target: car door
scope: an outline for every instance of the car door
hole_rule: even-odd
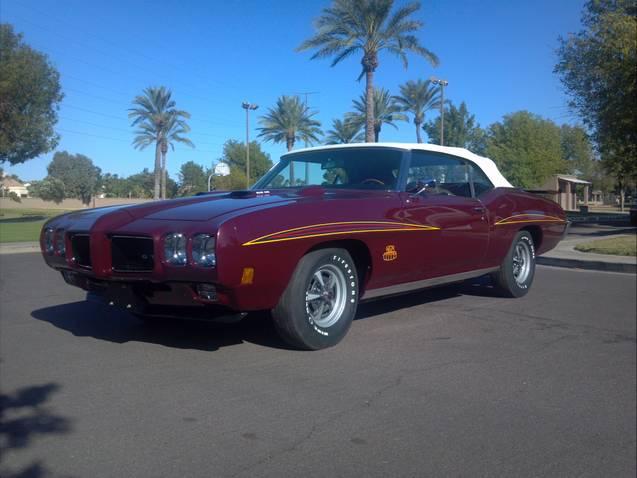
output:
[[[485,208],[476,195],[485,189],[484,180],[489,181],[475,164],[461,158],[446,154],[430,151],[412,151],[407,176],[406,192],[403,193],[403,220],[437,228],[426,237],[422,237],[413,254],[413,261],[416,266],[414,280],[459,273],[479,269],[488,247],[489,235],[488,217]],[[479,175],[480,181],[473,181]]]

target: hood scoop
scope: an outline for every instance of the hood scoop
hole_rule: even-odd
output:
[[[232,198],[250,198],[261,197],[270,195],[270,191],[265,190],[238,190],[236,191],[232,191],[229,196]]]

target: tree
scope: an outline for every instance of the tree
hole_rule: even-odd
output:
[[[33,181],[28,188],[29,193],[31,196],[40,198],[46,201],[52,201],[58,204],[62,202],[66,197],[65,186],[63,181],[57,178],[49,176],[40,181]]]
[[[408,112],[413,115],[413,121],[416,128],[416,137],[418,143],[422,143],[420,128],[424,121],[425,113],[430,110],[440,107],[440,97],[439,88],[431,84],[431,80],[419,80],[417,81],[408,81],[404,84],[400,86],[401,95],[393,97],[397,104],[401,107],[403,112]]]
[[[192,141],[184,136],[191,131],[185,120],[190,118],[190,114],[185,111],[176,109],[176,103],[172,98],[171,91],[162,86],[160,87],[149,87],[143,90],[143,95],[136,96],[133,102],[134,107],[129,109],[129,118],[133,120],[130,126],[137,127],[133,144],[136,149],[144,149],[151,144],[155,145],[154,199],[159,199],[161,193],[162,198],[166,199],[166,185],[167,181],[166,162],[168,146],[174,151],[174,142],[182,143],[194,148]]]
[[[150,172],[148,168],[144,168],[141,172],[130,176],[126,179],[131,197],[146,198],[151,198],[154,196],[155,174]]]
[[[361,123],[357,124],[346,118],[346,120],[334,119],[332,125],[332,129],[328,131],[325,140],[326,144],[338,144],[359,143],[364,141],[364,137],[361,131]]]
[[[125,191],[123,195],[118,197],[152,198],[154,191],[154,173],[149,171],[148,168],[144,168],[141,172],[132,175],[122,180]],[[168,176],[167,177],[166,182],[167,198],[175,197],[177,193],[178,187],[177,183]]]
[[[403,121],[408,118],[401,112],[401,108],[386,89],[373,89],[373,109],[374,113],[372,125],[373,125],[373,141],[378,143],[380,134],[383,124],[390,125],[397,129],[396,121]],[[357,100],[353,100],[353,104],[355,111],[346,115],[346,120],[359,127],[366,124],[367,118],[366,119],[367,91]]]
[[[373,99],[374,83],[374,74],[379,66],[379,52],[386,51],[401,58],[404,68],[408,66],[407,52],[414,53],[424,58],[433,66],[437,66],[438,60],[435,54],[422,46],[415,34],[422,26],[422,22],[413,19],[412,15],[420,9],[420,4],[416,1],[399,8],[392,14],[394,0],[334,0],[330,7],[323,9],[322,15],[315,20],[315,35],[302,43],[297,50],[316,50],[311,59],[334,57],[330,66],[334,66],[355,53],[362,53],[362,71],[359,78],[366,77],[365,134],[366,142],[374,142],[374,122],[375,116]]]
[[[219,161],[228,164],[231,172],[236,171],[241,172],[245,180],[246,164],[246,149],[244,143],[234,140],[229,140],[224,143],[223,147],[222,156]],[[265,174],[273,165],[270,155],[262,150],[260,144],[253,140],[250,144],[250,157],[251,175],[255,181]]]
[[[90,204],[91,199],[97,189],[98,183],[100,179],[101,169],[95,166],[90,158],[80,154],[73,155],[65,151],[55,153],[51,162],[47,168],[48,174],[47,179],[55,178],[61,181],[64,187],[64,196],[80,199],[86,205]]]
[[[182,164],[180,169],[179,178],[179,195],[183,196],[195,194],[199,192],[203,192],[207,191],[207,180],[209,173],[207,173],[202,166],[193,161],[189,161]]]
[[[113,197],[117,198],[121,197],[125,198],[126,197],[132,196],[127,179],[125,178],[120,178],[117,174],[105,173],[101,178],[100,190],[105,196],[110,198]]]
[[[580,126],[561,125],[560,134],[562,152],[562,156],[568,166],[569,173],[576,175],[588,180],[592,179],[594,174],[594,154],[592,145],[585,130]]]
[[[637,175],[637,73],[637,6],[633,0],[591,0],[585,5],[582,20],[583,28],[580,32],[559,39],[558,60],[555,70],[570,97],[569,106],[579,113],[586,125],[592,130],[606,170],[617,177],[622,191],[628,181],[633,180]]]
[[[524,188],[541,187],[548,177],[563,171],[564,166],[560,138],[560,128],[551,121],[525,111],[521,111],[505,116],[502,122],[491,125],[488,134],[486,151],[488,156],[495,161],[505,177],[509,179],[513,185]]]
[[[246,183],[246,177],[245,172],[238,169],[231,169],[229,176],[218,177],[214,177],[214,188],[217,190],[241,190],[245,189]]]
[[[58,144],[59,138],[53,129],[58,120],[57,113],[63,96],[57,71],[50,63],[45,55],[34,50],[23,42],[21,34],[15,34],[10,24],[0,24],[0,163],[18,164],[53,150]]]
[[[464,100],[457,109],[451,102],[445,101],[444,128],[446,146],[463,147],[477,154],[485,155],[485,133],[476,121],[474,115],[469,114],[467,107]],[[423,129],[427,134],[430,143],[436,144],[440,144],[440,115],[435,120],[429,121],[423,125]]]

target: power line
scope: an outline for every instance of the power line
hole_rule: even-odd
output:
[[[71,130],[64,128],[56,128],[56,130],[68,133],[97,138],[111,141],[124,142],[131,144],[132,142],[128,140],[120,138],[108,137],[110,136],[97,135],[93,133]],[[196,148],[190,149],[179,149],[175,148],[175,151],[181,153],[187,152],[206,153],[211,153],[216,154],[220,151],[204,150]],[[223,146],[220,143],[219,146]]]
[[[88,121],[71,118],[60,116],[60,119],[67,121],[77,122],[97,127],[131,134],[135,135],[135,130],[131,129],[129,130],[121,128],[118,128]],[[220,146],[224,143],[197,141],[196,144],[202,144],[214,146]],[[192,133],[193,136],[205,135],[206,134],[200,133]],[[225,138],[225,136],[217,135],[215,137]]]
[[[67,107],[73,109],[109,118],[115,119],[128,122],[129,120],[127,115],[122,116],[118,116],[104,113],[93,110],[64,103],[63,107]],[[203,122],[226,126],[236,126],[236,123],[225,123],[212,121],[201,118],[195,116],[194,118],[190,118],[188,122]],[[223,135],[219,135],[208,133],[196,133],[203,136],[220,137],[224,137]]]

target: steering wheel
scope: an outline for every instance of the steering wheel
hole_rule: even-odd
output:
[[[363,179],[362,184],[370,183],[374,183],[378,184],[382,186],[385,186],[385,183],[378,179],[374,178],[368,178],[364,180]]]

